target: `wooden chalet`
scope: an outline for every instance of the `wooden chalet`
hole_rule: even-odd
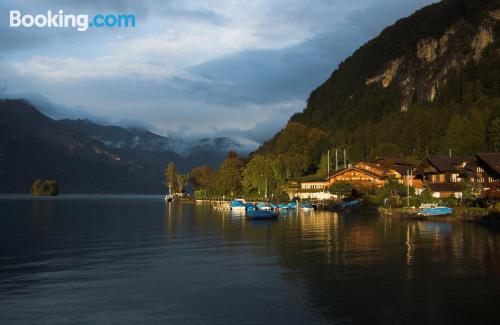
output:
[[[384,169],[384,174],[388,179],[392,179],[397,181],[402,184],[409,184],[417,189],[422,189],[423,185],[422,180],[416,179],[415,167],[412,163],[395,158],[381,157],[377,158],[370,163],[376,165]]]
[[[432,156],[424,159],[416,169],[417,178],[422,180],[423,182],[436,183],[455,183],[464,181],[464,180],[471,171],[467,168],[473,161],[473,157],[458,157],[436,156]]]
[[[475,180],[479,183],[484,185],[486,189],[491,187],[491,185],[500,181],[500,153],[476,153]]]
[[[327,178],[328,187],[332,186],[336,182],[347,182],[356,187],[382,187],[385,182],[385,176],[375,171],[362,168],[363,165],[358,164],[358,165],[343,169],[336,172],[331,176]]]
[[[409,162],[402,160],[398,158],[384,157],[378,157],[372,161],[370,162],[373,164],[387,168],[389,168],[395,165],[406,166],[412,166],[413,164]]]
[[[432,196],[436,198],[449,198],[451,197],[460,199],[462,197],[464,189],[464,184],[456,182],[455,183],[451,182],[447,182],[445,183],[427,183],[426,186],[429,190]]]
[[[385,175],[387,168],[383,166],[375,164],[368,162],[359,162],[359,163],[355,165],[355,166],[359,168],[381,176]]]
[[[313,180],[305,181],[301,182],[301,189],[304,190],[311,190],[322,191],[326,189],[327,183],[324,179],[316,179],[318,180]]]

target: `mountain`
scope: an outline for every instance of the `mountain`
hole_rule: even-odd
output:
[[[100,142],[109,148],[120,152],[124,155],[134,159],[144,160],[143,163],[148,164],[151,160],[155,160],[155,156],[166,156],[164,155],[177,156],[173,160],[179,162],[179,166],[182,171],[186,172],[194,167],[202,165],[209,165],[216,169],[224,159],[228,152],[232,150],[245,153],[244,148],[237,142],[225,137],[215,138],[187,139],[176,137],[166,137],[158,135],[147,130],[135,128],[126,128],[119,126],[107,126],[98,124],[86,119],[71,120],[67,119],[56,121],[65,127],[85,135]]]
[[[444,153],[465,154],[490,150],[500,150],[500,62],[499,35],[500,5],[498,0],[445,0],[424,8],[386,28],[380,35],[369,41],[343,62],[331,75],[329,79],[310,94],[305,110],[292,116],[286,127],[258,149],[256,153],[288,154],[292,157],[299,154],[305,155],[302,173],[313,170],[318,166],[322,152],[329,148],[347,149],[349,160],[369,159],[381,155],[416,158],[433,153]],[[298,141],[304,142],[302,149],[292,144]],[[311,141],[311,134],[316,134],[315,138]]]
[[[116,152],[110,150],[100,142],[68,129],[42,114],[27,102],[16,100],[0,100],[0,192],[15,192],[28,193],[32,182],[38,178],[49,178],[56,179],[64,193],[73,192],[105,192],[109,193],[118,192],[142,192],[149,193],[161,190],[161,172],[157,174],[134,162],[125,159]]]
[[[238,150],[242,146],[228,138],[207,138],[192,140],[161,136],[143,129],[101,125],[88,120],[55,120],[43,114],[27,101],[21,100],[0,100],[0,193],[28,193],[32,182],[38,178],[56,179],[62,193],[160,193],[165,192],[163,171],[168,162],[173,161],[181,172],[186,172],[199,165],[210,165],[216,168],[227,155],[228,150]]]
[[[33,181],[38,178],[57,180],[62,193],[160,193],[165,192],[163,171],[169,161],[174,161],[180,171],[185,172],[196,166],[209,163],[215,166],[219,164],[227,154],[226,150],[238,145],[225,138],[217,139],[202,139],[189,144],[183,140],[176,140],[160,136],[146,130],[128,129],[117,126],[103,126],[87,120],[54,120],[39,112],[34,106],[23,100],[0,100],[0,193],[28,193]],[[178,149],[180,141],[185,157],[174,151]]]

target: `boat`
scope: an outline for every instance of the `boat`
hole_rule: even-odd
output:
[[[345,201],[339,202],[332,207],[332,209],[336,210],[340,210],[357,206],[360,204],[360,200],[352,200],[348,201]]]
[[[246,209],[246,202],[242,199],[235,199],[230,202],[230,209],[234,211],[245,211]]]
[[[314,209],[314,207],[309,203],[302,203],[304,204],[300,204],[299,208],[303,211],[305,212],[308,211],[313,211]]]
[[[270,210],[272,209],[271,205],[270,205],[267,203],[264,202],[260,202],[256,204],[256,208],[259,210]]]
[[[292,202],[294,201],[290,202],[287,204],[288,208],[293,209],[297,208],[298,206],[297,202]]]
[[[174,198],[174,196],[169,194],[167,194],[164,199],[166,203],[167,202],[172,202]]]
[[[278,208],[281,210],[285,210],[289,209],[289,206],[286,204],[280,203],[279,205],[278,203]]]
[[[270,205],[271,209],[276,210],[274,209],[279,209],[279,204],[275,203],[271,203]]]
[[[427,216],[435,216],[448,215],[453,213],[453,208],[447,207],[441,207],[437,206],[439,207],[432,207],[424,208],[418,211],[418,215]]]
[[[246,217],[249,219],[254,220],[276,219],[277,218],[279,214],[277,212],[266,210],[249,209],[246,213]]]
[[[251,210],[255,210],[256,208],[254,204],[248,202],[244,204],[246,205],[245,206],[247,211]]]

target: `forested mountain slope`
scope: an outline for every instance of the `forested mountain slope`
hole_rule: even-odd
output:
[[[475,152],[500,150],[500,55],[499,42],[500,2],[496,0],[445,0],[439,3],[426,7],[386,28],[380,35],[364,45],[342,63],[326,82],[311,93],[305,110],[291,117],[287,127],[260,148],[257,152],[279,154],[299,165],[302,173],[313,170],[318,165],[322,152],[328,148],[346,148],[350,161],[372,158],[379,155],[401,156],[414,159],[430,154],[444,153],[465,154]]]

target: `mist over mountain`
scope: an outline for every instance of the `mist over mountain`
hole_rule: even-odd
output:
[[[39,112],[34,106],[23,100],[0,100],[0,179],[0,192],[11,192],[28,193],[31,183],[38,178],[56,179],[63,193],[160,193],[165,192],[163,171],[169,161],[174,161],[180,171],[185,172],[198,165],[209,164],[215,167],[223,160],[229,150],[239,149],[238,144],[226,138],[202,139],[192,142],[185,140],[164,137],[143,129],[101,125],[88,120],[55,120]]]

